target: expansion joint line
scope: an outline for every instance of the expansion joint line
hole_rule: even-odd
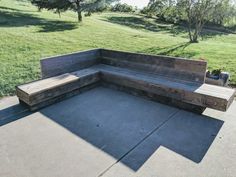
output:
[[[114,163],[107,168],[101,173],[97,176],[100,177],[101,177],[116,164],[119,162],[125,157],[129,154],[137,147],[148,138],[155,132],[162,127],[170,120],[180,111],[182,110],[179,109],[173,113],[164,121],[158,126],[151,131],[141,140],[128,151],[122,156]]]

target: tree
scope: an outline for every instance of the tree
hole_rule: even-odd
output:
[[[174,23],[177,23],[179,20],[179,16],[176,10],[176,0],[150,0],[148,6],[143,8],[140,12],[149,16],[157,16],[157,18],[163,21]]]
[[[210,19],[211,22],[217,25],[222,25],[220,26],[224,25],[225,22],[230,20],[231,18],[235,17],[235,11],[236,11],[234,6],[233,5],[230,0],[217,0],[217,1],[216,5],[215,5],[212,13]]]
[[[179,13],[183,13],[181,14],[187,17],[186,18],[188,26],[188,31],[190,42],[198,42],[198,37],[204,25],[209,18],[210,14],[211,14],[215,4],[215,0],[179,0],[177,4],[177,6]]]
[[[100,8],[105,5],[113,2],[117,0],[31,0],[32,4],[36,5],[37,6],[39,10],[44,9],[50,10],[54,10],[58,13],[68,10],[72,10],[76,12],[78,17],[78,22],[81,22],[82,20],[82,12],[85,11],[93,11],[97,8]]]
[[[236,15],[235,0],[150,0],[148,6],[142,9],[141,12],[149,16],[153,16],[154,14],[158,18],[164,21],[174,23],[183,23],[187,24],[190,42],[198,42],[198,36],[200,35],[203,28],[206,23],[211,24],[223,25],[228,22],[232,19],[236,19],[235,17]]]
[[[125,3],[124,4],[120,3],[115,4],[112,8],[111,11],[116,12],[133,12],[136,10],[133,8],[134,7]]]

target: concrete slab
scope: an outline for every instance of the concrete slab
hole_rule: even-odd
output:
[[[9,116],[17,113],[23,110],[24,110],[22,106],[20,105],[19,104],[18,98],[15,96],[11,96],[13,97],[7,97],[0,99],[0,119],[4,118],[5,117],[9,117]]]
[[[175,114],[179,111],[178,109],[159,104],[120,92],[104,88],[97,88],[87,92],[41,110],[42,111],[23,116],[19,120],[4,124],[0,127],[0,159],[6,163],[0,163],[0,175],[5,177],[10,176],[41,176],[97,176],[118,161],[141,142],[147,136],[171,118]]]
[[[198,176],[207,177],[220,177],[224,176],[231,177],[235,177],[236,173],[236,140],[235,136],[236,132],[236,102],[234,102],[230,109],[225,113],[209,109],[206,110],[203,115],[198,115],[184,111],[180,111],[171,119],[136,148],[122,159],[105,173],[103,177],[117,176],[115,177],[132,176],[139,177],[143,176],[148,177],[180,177]],[[143,159],[141,155],[150,157],[145,163],[142,163]],[[123,164],[133,164],[133,169],[129,168]],[[151,156],[149,152],[153,152]]]
[[[0,160],[0,177],[15,177],[48,176],[71,177],[75,176],[90,177],[102,176],[107,177],[126,177],[133,176],[138,177],[142,176],[146,177],[203,176],[217,177],[230,176],[234,177],[236,173],[236,102],[230,108],[226,113],[207,109],[203,115],[198,115],[120,92],[99,87],[41,110],[38,112],[32,113],[19,106],[16,97],[0,100]]]

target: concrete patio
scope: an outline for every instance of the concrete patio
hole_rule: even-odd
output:
[[[178,177],[207,176],[211,177],[236,176],[236,102],[234,102],[227,112],[222,112],[206,109],[203,115],[199,115],[130,95],[126,93],[102,87],[98,87],[33,113],[28,111],[23,107],[19,105],[16,97],[11,97],[0,100],[0,177],[95,177],[99,176],[108,177]]]

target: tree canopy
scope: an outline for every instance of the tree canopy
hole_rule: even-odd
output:
[[[235,4],[230,0],[150,0],[148,6],[144,8],[141,12],[146,14],[150,16],[155,15],[160,19],[168,22],[175,23],[185,22],[187,23],[190,42],[197,42],[199,34],[200,34],[205,23],[212,23],[218,25],[223,25],[227,21],[232,18],[236,18],[236,11]]]
[[[134,7],[125,3],[124,4],[120,3],[115,4],[113,7],[112,5],[111,11],[116,12],[133,12],[136,10],[133,8]]]
[[[81,22],[82,20],[82,12],[84,11],[91,12],[101,8],[102,7],[115,1],[117,0],[31,0],[32,4],[36,5],[39,9],[39,10],[44,9],[50,10],[54,10],[59,13],[68,10],[72,10],[76,12],[78,17],[78,21]]]

